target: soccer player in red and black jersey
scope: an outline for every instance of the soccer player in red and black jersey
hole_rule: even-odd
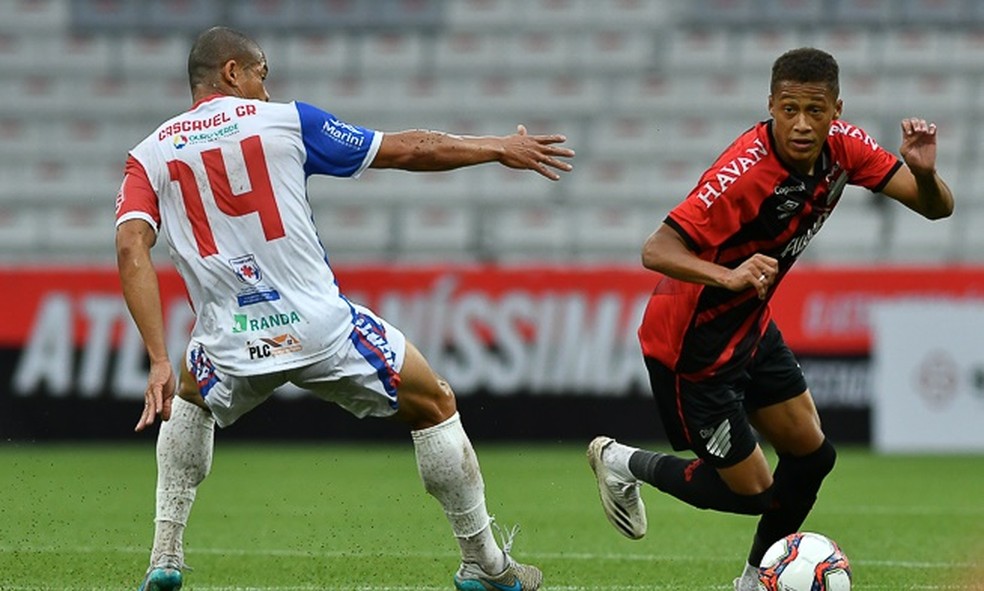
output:
[[[769,544],[799,529],[814,504],[822,481],[835,464],[835,450],[825,437],[803,373],[771,317],[769,303],[776,287],[834,209],[846,184],[860,185],[888,196],[928,219],[947,218],[953,211],[953,195],[936,171],[936,126],[916,117],[902,120],[901,161],[858,128],[840,119],[843,103],[839,97],[838,66],[834,58],[821,50],[801,47],[781,55],[773,65],[768,107],[771,118],[742,133],[718,158],[683,202],[674,208],[642,247],[643,266],[663,275],[652,294],[638,333],[661,417],[674,450],[692,450],[695,460],[628,447],[603,436],[592,441],[587,452],[596,475],[605,515],[620,532],[631,538],[642,538],[648,526],[639,488],[643,481],[698,508],[761,516],[743,575],[734,581],[736,590],[756,589],[757,566]],[[752,428],[775,448],[779,459],[772,471]]]

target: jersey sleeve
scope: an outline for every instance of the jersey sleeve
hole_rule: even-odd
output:
[[[865,187],[875,192],[880,192],[902,165],[902,161],[893,154],[882,147],[862,129],[842,121],[837,121],[832,128],[832,138],[836,138],[841,143],[846,157],[849,174],[849,181],[853,184]]]
[[[342,177],[357,177],[370,165],[378,150],[383,134],[377,131],[344,122],[333,115],[309,104],[301,102],[295,102],[300,121],[301,133],[306,156],[304,168],[306,175],[318,174]]]
[[[697,184],[683,201],[670,211],[664,222],[678,232],[692,250],[699,252],[717,248],[737,232],[746,221],[755,217],[763,197],[769,195],[769,190],[762,190],[763,176],[754,174],[752,170],[764,156],[757,146],[750,147],[746,144],[732,144],[701,177]]]
[[[155,232],[159,229],[161,220],[159,206],[158,197],[152,186],[145,170],[138,160],[131,155],[127,159],[123,181],[116,199],[116,226],[131,219],[142,219],[148,223],[154,228]]]

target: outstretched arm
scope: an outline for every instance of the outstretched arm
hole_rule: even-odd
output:
[[[443,171],[488,162],[498,162],[510,168],[534,170],[550,180],[560,180],[557,171],[571,171],[571,164],[557,158],[570,158],[574,156],[574,150],[556,145],[567,141],[563,135],[529,135],[525,127],[519,125],[516,133],[508,136],[460,136],[441,132],[424,130],[411,130],[386,134],[370,167],[375,168],[394,168],[413,171]]]
[[[947,217],[952,214],[954,206],[953,196],[949,188],[936,172],[937,130],[936,125],[921,119],[910,118],[902,121],[901,125],[903,138],[900,150],[905,165],[898,170],[884,188],[884,193],[918,213],[929,219],[938,219]]]
[[[700,258],[691,250],[680,234],[670,226],[663,224],[645,241],[642,252],[642,261],[645,268],[679,280],[727,289],[736,292],[751,288],[755,289],[760,299],[765,299],[776,278],[778,270],[778,262],[773,258],[759,253],[753,254],[734,270]]]
[[[164,421],[170,418],[172,403],[176,385],[171,364],[168,358],[164,333],[163,315],[157,276],[151,260],[150,250],[156,241],[156,235],[149,223],[139,219],[133,219],[118,225],[116,238],[117,264],[125,301],[142,337],[150,359],[150,367],[143,411],[134,430],[139,431],[154,423],[158,414]]]

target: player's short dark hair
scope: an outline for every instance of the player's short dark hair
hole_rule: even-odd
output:
[[[189,53],[188,64],[189,82],[192,88],[208,82],[214,77],[221,66],[231,59],[241,60],[247,63],[255,59],[255,55],[260,51],[259,45],[245,34],[227,27],[216,26],[205,31],[198,36]]]
[[[823,50],[807,47],[787,51],[775,60],[772,69],[770,91],[774,93],[780,82],[821,83],[827,86],[833,93],[835,97],[839,96],[839,67],[833,56]]]

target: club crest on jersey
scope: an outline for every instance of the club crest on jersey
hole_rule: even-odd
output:
[[[254,286],[259,284],[262,280],[262,272],[253,254],[250,254],[228,260],[238,280],[242,283]]]

